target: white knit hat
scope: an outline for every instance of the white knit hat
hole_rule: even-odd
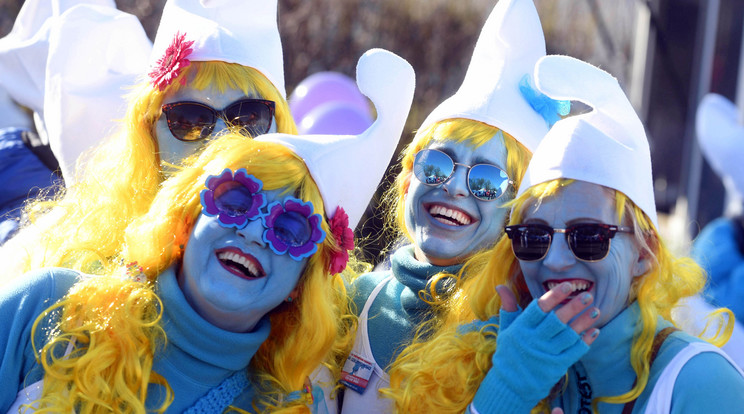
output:
[[[81,153],[93,147],[112,133],[118,121],[124,117],[126,110],[126,93],[147,70],[151,44],[137,17],[120,11],[112,6],[81,4],[70,9],[57,18],[51,29],[47,63],[44,99],[44,123],[51,148],[60,165],[65,182],[69,186],[74,178],[73,169]]]
[[[715,94],[707,94],[697,108],[696,128],[698,143],[707,161],[722,180],[727,191],[735,200],[744,200],[744,126],[738,122],[739,112],[736,106],[725,97]]]
[[[193,43],[193,51],[186,57],[191,61],[219,61],[238,64],[256,69],[272,82],[282,96],[286,98],[282,47],[277,25],[277,0],[167,0],[156,36],[150,62],[153,67],[163,56],[177,34],[185,34],[185,40]]]
[[[357,67],[357,83],[360,91],[370,98],[377,110],[377,119],[366,131],[358,135],[305,135],[271,134],[260,136],[256,140],[282,143],[303,159],[322,195],[328,217],[334,217],[337,207],[343,207],[349,218],[349,227],[353,229],[360,220],[392,157],[402,133],[413,98],[415,82],[415,74],[410,64],[401,57],[382,49],[371,49],[360,58]]]
[[[574,179],[601,185],[622,192],[647,214],[653,223],[658,228],[653,188],[652,169],[649,146],[643,125],[616,79],[608,73],[590,64],[568,56],[548,56],[540,59],[535,69],[536,86],[544,93],[554,99],[580,101],[594,108],[591,112],[567,118],[556,123],[548,133],[535,151],[518,191],[518,196],[536,184],[560,178]]]
[[[531,105],[520,91],[520,83],[528,82],[538,59],[546,54],[545,42],[539,18],[532,0],[500,0],[493,9],[481,32],[463,83],[457,92],[434,109],[422,124],[421,129],[445,119],[464,118],[482,122],[507,132],[532,152],[548,130],[549,124]]]

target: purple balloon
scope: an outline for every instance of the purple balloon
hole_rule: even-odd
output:
[[[372,117],[367,113],[361,110],[357,107],[344,102],[330,102],[319,106],[311,111],[297,123],[299,134],[322,134],[345,135],[356,135],[365,131],[373,122]]]
[[[288,100],[289,106],[293,116],[296,121],[303,119],[309,112],[323,104],[333,102],[343,102],[371,115],[371,111],[369,101],[359,90],[354,80],[341,73],[327,71],[313,74],[301,81],[291,94]]]

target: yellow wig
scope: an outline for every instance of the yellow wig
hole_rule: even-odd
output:
[[[345,351],[350,345],[355,319],[350,311],[343,276],[328,274],[331,255],[340,248],[328,226],[321,194],[302,160],[284,146],[250,140],[237,133],[231,133],[211,142],[202,154],[187,161],[194,162],[164,181],[149,210],[129,226],[124,237],[126,243],[117,257],[138,262],[150,281],[154,281],[162,271],[180,261],[191,230],[201,212],[200,193],[209,175],[219,174],[224,168],[237,169],[244,168],[262,181],[264,190],[281,189],[313,204],[315,212],[323,216],[322,227],[328,236],[309,260],[298,282],[298,299],[290,303],[283,303],[271,313],[271,333],[252,360],[248,370],[257,390],[255,406],[259,411],[309,412],[305,400],[286,402],[286,394],[301,389],[306,379],[320,364],[326,364],[332,371],[339,370]],[[154,291],[152,283],[141,283],[119,277],[113,273],[77,283],[64,300],[52,307],[50,311],[61,312],[58,334],[41,348],[40,359],[44,364],[46,381],[40,407],[48,412],[69,412],[74,408],[79,413],[110,412],[116,406],[126,412],[145,413],[148,383],[166,383],[165,379],[152,372],[153,359],[166,339],[159,322],[162,305]],[[64,359],[59,355],[73,336],[78,348]],[[167,400],[160,410],[167,409]]]
[[[509,286],[524,307],[531,299],[518,263],[511,250],[510,240],[503,235],[492,250],[482,252],[471,257],[458,275],[458,286],[455,293],[443,304],[445,314],[441,319],[419,331],[413,344],[404,351],[391,371],[391,388],[383,392],[393,399],[399,412],[414,413],[434,412],[449,413],[462,413],[473,398],[481,381],[491,366],[491,356],[495,349],[495,335],[486,331],[458,334],[457,326],[475,319],[486,320],[500,311],[500,298],[495,292],[495,287],[501,284]],[[622,395],[597,397],[593,402],[595,413],[598,402],[622,404],[638,397],[647,385],[649,377],[649,357],[656,330],[658,314],[671,322],[671,311],[680,300],[700,292],[705,285],[704,271],[690,258],[674,256],[663,243],[649,218],[622,192],[607,189],[614,196],[618,222],[633,225],[637,249],[651,258],[652,266],[648,272],[634,281],[631,287],[628,304],[638,300],[642,318],[631,347],[631,363],[638,379],[634,388]],[[560,179],[536,185],[514,201],[510,224],[520,224],[526,208],[554,195],[573,181]],[[719,346],[728,340],[733,329],[733,315],[726,309],[712,313],[718,320],[719,331],[708,341]],[[533,412],[549,412],[547,401],[543,401]]]
[[[213,61],[192,63],[162,92],[148,83],[143,83],[133,91],[128,108],[119,133],[112,136],[87,157],[84,165],[78,166],[76,184],[52,201],[35,201],[26,208],[30,223],[3,247],[4,272],[9,278],[35,268],[47,266],[63,266],[98,274],[122,242],[123,231],[132,220],[146,212],[163,178],[158,152],[157,140],[154,134],[156,121],[161,117],[161,106],[164,99],[182,88],[180,79],[190,79],[188,86],[201,90],[212,87],[221,92],[229,88],[241,89],[245,94],[257,94],[276,103],[277,131],[296,135],[296,128],[286,101],[267,78],[254,69],[235,64]]]

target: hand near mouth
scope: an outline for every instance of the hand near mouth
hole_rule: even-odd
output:
[[[593,297],[590,293],[586,292],[571,299],[557,310],[555,310],[555,314],[561,322],[568,324],[571,320],[575,318],[569,325],[575,332],[582,336],[582,340],[588,345],[592,344],[599,334],[599,329],[591,327],[599,315],[599,309],[595,307],[584,312],[593,303]],[[572,295],[573,289],[570,282],[563,282],[552,288],[537,300],[538,305],[543,312],[548,313],[552,311]],[[510,312],[514,312],[518,310],[516,298],[511,290],[507,287],[503,285],[498,285],[496,290],[501,299],[501,309]]]

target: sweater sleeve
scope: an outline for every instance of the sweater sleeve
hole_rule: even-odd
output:
[[[63,269],[43,269],[30,272],[11,281],[0,291],[0,348],[2,354],[0,361],[0,376],[4,385],[0,388],[0,412],[6,412],[15,400],[18,391],[42,378],[35,358],[31,336],[33,324],[41,313],[65,295],[79,275],[74,271]],[[39,324],[34,341],[37,348],[42,347],[51,326]]]
[[[671,414],[714,412],[722,414],[732,413],[741,413],[744,402],[744,378],[725,358],[718,354],[710,352],[704,352],[693,357],[683,367],[676,380],[672,397]]]

